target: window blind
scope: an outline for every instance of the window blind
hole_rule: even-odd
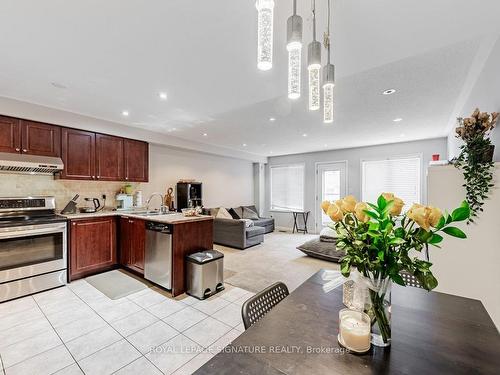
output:
[[[270,198],[271,210],[300,211],[304,209],[304,165],[288,165],[286,166],[274,166],[270,167],[271,199]]]
[[[391,192],[401,199],[405,202],[404,210],[406,210],[414,203],[421,203],[421,157],[406,157],[404,158],[392,158],[381,160],[376,160],[362,161],[362,201],[375,202],[380,194],[384,192]]]

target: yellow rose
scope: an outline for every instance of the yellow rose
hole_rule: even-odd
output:
[[[342,211],[339,206],[335,204],[331,204],[328,209],[327,214],[331,219],[332,221],[337,222],[341,221],[343,219],[343,215]]]
[[[430,227],[429,218],[429,211],[427,207],[422,206],[415,209],[413,215],[412,220],[416,222],[421,228],[427,231],[429,231]]]
[[[371,219],[366,215],[367,214],[363,211],[368,209],[368,205],[364,202],[358,202],[355,207],[355,215],[358,220],[362,222],[367,222]]]
[[[357,202],[354,196],[350,195],[348,195],[342,200],[340,208],[341,208],[344,213],[348,213],[346,212],[352,213],[355,211],[355,207]]]
[[[331,203],[329,202],[331,201],[324,201],[321,203],[321,207],[324,213],[327,214],[328,209]]]
[[[429,222],[432,227],[436,227],[440,220],[443,215],[442,216],[442,212],[439,208],[430,206],[426,208],[430,209],[429,210]]]
[[[386,201],[390,201],[394,199],[394,194],[392,193],[388,193],[386,192],[381,194],[384,198]]]
[[[391,208],[390,214],[393,216],[397,216],[401,214],[402,209],[404,205],[404,203],[402,199],[395,197],[393,200],[393,204]]]

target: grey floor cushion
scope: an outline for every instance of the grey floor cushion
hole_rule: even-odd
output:
[[[301,245],[296,248],[303,252],[307,255],[313,257],[329,261],[338,262],[342,259],[345,254],[343,250],[336,249],[335,243],[327,242],[320,241],[319,237],[309,241],[308,241]]]

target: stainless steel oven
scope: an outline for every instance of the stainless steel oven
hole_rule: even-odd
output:
[[[48,213],[44,204],[44,210],[40,209],[37,216],[33,213],[33,209],[27,210],[20,209],[15,211],[9,211],[9,215],[0,217],[0,273],[0,302],[52,288],[66,284],[67,276],[66,272],[67,266],[67,225],[65,220],[57,216],[50,208]],[[3,197],[0,202],[6,202]]]

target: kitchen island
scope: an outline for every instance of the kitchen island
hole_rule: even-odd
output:
[[[213,249],[213,217],[204,215],[192,217],[186,217],[179,213],[159,215],[155,214],[148,215],[122,211],[100,211],[95,213],[83,213],[64,215],[69,221],[68,229],[69,241],[68,255],[69,261],[69,281],[112,269],[120,267],[132,272],[139,276],[144,277],[144,271],[146,244],[146,222],[153,222],[168,225],[171,231],[171,292],[174,297],[185,292],[185,256],[202,250]]]

